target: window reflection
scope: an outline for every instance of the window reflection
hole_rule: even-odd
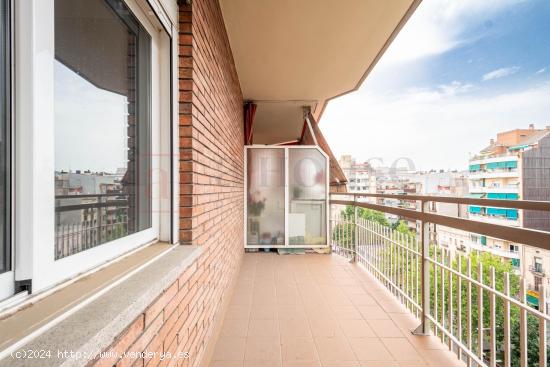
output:
[[[151,227],[150,152],[150,38],[121,0],[55,0],[55,44],[56,60],[54,72],[55,96],[55,176],[56,230],[55,258],[58,259]]]

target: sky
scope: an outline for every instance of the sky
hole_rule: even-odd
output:
[[[424,0],[423,1],[362,85],[359,90],[329,102],[319,124],[335,155],[350,154],[360,161],[381,162],[388,167],[401,156],[410,159],[417,170],[444,169],[467,170],[469,156],[483,149],[498,132],[527,127],[530,123],[541,129],[550,124],[550,0]]]
[[[56,60],[54,65],[55,89],[55,170],[74,171],[78,170],[85,171],[114,173],[117,169],[127,167],[127,101],[126,97],[98,88]]]

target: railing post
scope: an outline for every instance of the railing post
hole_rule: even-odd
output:
[[[429,267],[430,265],[428,260],[429,256],[429,246],[430,242],[429,233],[429,222],[424,219],[420,219],[420,239],[422,248],[421,255],[422,260],[421,273],[422,273],[421,280],[421,324],[411,332],[415,335],[429,335],[429,322],[428,317],[430,305],[430,280]],[[424,213],[428,212],[429,207],[428,206],[429,202],[421,200],[421,212]]]
[[[102,230],[103,225],[102,212],[101,205],[103,201],[103,199],[99,196],[97,197],[98,203],[98,208],[97,206],[98,216],[98,223],[99,239],[98,244],[100,244],[104,241],[102,239],[103,237],[103,228]]]
[[[356,262],[356,255],[359,230],[358,229],[358,207],[354,205],[354,240],[352,244],[352,255],[351,262]]]
[[[547,366],[547,329],[546,320],[543,318],[539,318],[539,367],[543,367]],[[539,311],[544,314],[548,313],[547,312],[546,301],[546,288],[543,284],[539,290]]]

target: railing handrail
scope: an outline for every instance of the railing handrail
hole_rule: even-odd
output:
[[[55,199],[72,199],[96,197],[98,198],[107,197],[125,196],[129,196],[129,194],[121,193],[108,193],[106,194],[86,194],[66,195],[57,195],[56,194]]]
[[[407,218],[454,228],[517,243],[524,244],[543,249],[550,250],[550,232],[531,229],[484,222],[463,218],[454,217],[433,213],[369,203],[347,200],[333,200],[331,199],[329,203],[339,205],[348,205],[371,209],[396,215]],[[414,196],[428,199],[433,197],[427,196]],[[380,194],[384,197],[392,197],[392,195]],[[421,200],[425,203],[429,200]],[[381,195],[379,194],[367,194],[370,195]]]
[[[368,193],[349,193],[331,192],[331,195],[349,196],[358,197],[365,197],[384,198],[404,200],[414,201],[433,202],[449,203],[471,205],[487,206],[514,209],[536,210],[545,211],[550,211],[550,201],[521,200],[499,199],[472,198],[449,196],[414,195],[390,194]]]
[[[94,209],[102,208],[117,207],[128,207],[128,200],[111,200],[113,201],[82,204],[69,205],[59,206],[55,207],[55,212],[63,212],[80,210],[93,208]]]

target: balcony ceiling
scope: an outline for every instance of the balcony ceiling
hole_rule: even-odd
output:
[[[327,100],[356,89],[361,83],[405,21],[418,4],[420,0],[335,0],[220,0],[221,6],[244,98],[248,100],[277,102],[285,104],[289,101],[301,101],[313,107],[314,114],[318,117]],[[286,133],[288,139],[297,138],[293,134],[299,129],[291,128],[277,133],[279,135]],[[259,117],[256,122],[257,126],[269,122]]]

